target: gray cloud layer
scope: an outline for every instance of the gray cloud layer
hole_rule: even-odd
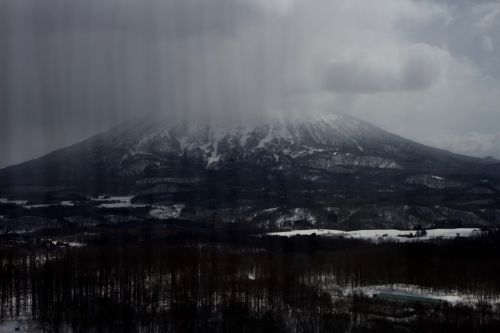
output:
[[[396,59],[388,60],[387,58],[372,60],[361,56],[351,55],[349,58],[341,60],[334,60],[325,68],[325,88],[333,92],[358,94],[367,93],[374,93],[388,91],[418,91],[428,89],[439,79],[440,73],[439,63],[433,58],[433,54],[429,52],[423,52],[417,47],[412,47],[396,57]]]
[[[460,145],[452,142],[494,139],[500,130],[500,5],[497,1],[329,0],[66,0],[1,0],[0,5],[0,141],[0,166],[22,161],[75,142],[109,127],[124,119],[148,113],[160,113],[208,120],[223,118],[246,119],[271,113],[348,112],[387,129],[420,141],[475,155],[500,154],[492,144]]]

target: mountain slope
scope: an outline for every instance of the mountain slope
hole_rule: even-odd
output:
[[[345,115],[325,117],[318,117],[302,121],[283,121],[273,120],[267,123],[248,126],[225,126],[219,125],[205,126],[170,123],[168,119],[149,119],[136,124],[119,127],[81,143],[49,154],[39,159],[2,170],[0,175],[13,174],[20,174],[31,179],[30,173],[45,180],[52,177],[42,177],[47,173],[69,173],[70,180],[76,177],[82,166],[89,167],[91,172],[98,170],[107,174],[137,174],[146,169],[159,164],[166,165],[171,164],[180,159],[186,159],[202,168],[213,169],[223,168],[236,163],[250,163],[275,168],[284,168],[292,166],[316,167],[335,171],[337,167],[347,166],[413,170],[421,171],[427,169],[437,172],[446,173],[465,171],[486,164],[483,160],[459,155],[422,145],[389,133],[362,121]]]
[[[59,150],[38,159],[0,170],[0,192],[11,195],[23,195],[37,193],[41,195],[70,192],[82,195],[105,193],[128,194],[135,196],[134,202],[160,203],[165,205],[181,203],[191,208],[193,216],[205,216],[207,210],[217,210],[220,215],[229,208],[228,214],[239,219],[253,218],[267,221],[265,216],[276,214],[271,212],[260,214],[256,209],[264,210],[275,207],[299,209],[302,217],[322,215],[327,221],[330,214],[326,208],[330,207],[339,222],[342,207],[349,207],[349,214],[362,224],[376,223],[382,213],[383,219],[397,211],[401,219],[408,219],[408,209],[399,207],[427,207],[445,203],[449,209],[466,207],[468,213],[478,216],[478,209],[496,209],[500,189],[496,162],[454,154],[413,142],[346,115],[331,115],[326,117],[311,117],[307,119],[275,119],[244,125],[203,125],[174,122],[164,118],[148,119],[118,127],[73,146]],[[417,208],[416,220],[428,221],[444,218]],[[389,215],[376,208],[382,204],[391,207]],[[368,206],[355,212],[352,207]],[[454,219],[460,214],[447,212],[445,218],[451,213]],[[284,211],[278,216],[285,216],[291,212]],[[486,218],[478,217],[481,223]]]

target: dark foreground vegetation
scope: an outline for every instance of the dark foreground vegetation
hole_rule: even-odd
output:
[[[32,331],[55,332],[347,332],[500,332],[500,306],[491,298],[500,294],[500,234],[495,232],[477,238],[425,243],[374,243],[352,240],[320,238],[315,236],[287,238],[246,236],[229,232],[208,233],[170,232],[168,228],[151,226],[135,230],[104,231],[87,241],[87,246],[78,248],[66,247],[15,246],[3,239],[0,248],[0,320],[22,318]],[[457,291],[478,297],[476,304],[420,303],[390,301],[342,292],[356,287],[391,283],[412,284],[442,291]]]

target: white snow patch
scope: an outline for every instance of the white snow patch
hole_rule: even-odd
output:
[[[71,247],[81,247],[85,246],[85,244],[77,242],[71,242],[67,244]]]
[[[102,203],[98,205],[98,208],[116,208],[139,207],[143,207],[146,205],[140,204],[133,204],[131,201],[133,197],[134,196],[110,196],[112,197],[103,198],[105,197],[100,197],[95,200],[99,201],[103,201],[106,203]]]
[[[476,228],[456,228],[454,229],[432,229],[426,230],[426,235],[416,237],[417,231],[413,230],[384,229],[370,230],[363,230],[347,231],[327,229],[311,229],[269,233],[266,235],[274,236],[289,237],[301,235],[304,236],[315,234],[319,236],[332,237],[342,237],[354,239],[363,239],[375,241],[387,240],[403,242],[412,241],[426,241],[439,238],[450,239],[457,237],[471,237],[480,235],[481,231]]]
[[[0,203],[7,204],[25,205],[26,205],[27,201],[28,200],[10,200],[7,198],[0,198]]]
[[[309,209],[303,208],[295,208],[290,210],[285,214],[280,216],[276,221],[277,226],[282,226],[288,223],[294,223],[302,221],[306,222],[312,225],[316,224],[317,219]]]
[[[220,159],[220,155],[217,155],[217,148],[215,148],[215,149],[207,159],[207,167],[213,166],[214,165],[218,163]]]
[[[277,211],[279,208],[280,207],[272,207],[274,208],[269,208],[262,211],[262,213],[269,213]]]
[[[185,205],[181,204],[175,204],[177,205],[167,206],[154,206],[154,208],[148,213],[153,217],[159,219],[179,218],[177,217],[179,217]]]
[[[28,320],[25,318],[19,318],[17,319],[3,319],[0,323],[0,333],[13,332],[18,332],[22,333],[32,331],[29,329]]]
[[[453,304],[457,304],[461,303],[471,305],[475,305],[481,302],[487,302],[493,304],[499,303],[500,299],[498,295],[493,295],[488,297],[475,294],[462,293],[458,291],[437,290],[417,285],[403,284],[388,284],[384,285],[378,285],[358,287],[352,289],[344,290],[344,295],[355,294],[360,294],[371,297],[381,293],[386,293],[395,295],[416,296],[431,299],[441,300]]]
[[[60,205],[61,206],[66,206],[70,207],[75,205],[74,204],[72,201],[63,201],[59,203],[43,204],[24,205],[23,206],[23,207],[28,209],[35,208],[43,208]]]
[[[43,208],[53,206],[53,204],[36,204],[32,205],[23,205],[23,207],[28,209],[35,208]]]

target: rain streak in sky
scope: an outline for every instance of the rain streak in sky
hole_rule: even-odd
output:
[[[128,119],[155,114],[211,121],[221,119],[243,121],[274,114],[294,114],[306,117],[309,112],[348,113],[395,133],[423,143],[470,155],[500,157],[500,5],[499,1],[431,0],[171,0],[2,0],[0,6],[0,167],[24,161],[79,141]]]

